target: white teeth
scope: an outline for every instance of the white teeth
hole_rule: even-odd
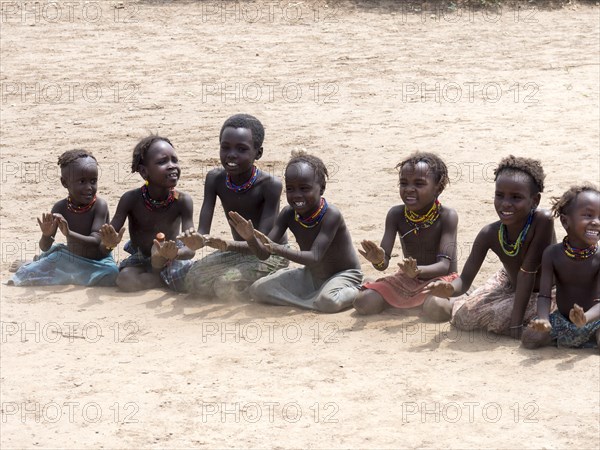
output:
[[[598,236],[600,232],[591,230],[587,230],[585,234],[591,236],[597,237]]]
[[[503,211],[502,214],[505,215],[509,215],[509,216],[514,214],[514,212],[509,212]]]
[[[303,202],[294,202],[294,205],[297,207],[301,207],[305,205],[305,203]]]
[[[237,164],[233,163],[227,163],[228,168],[229,167],[233,167],[231,168],[236,167],[237,167]]]

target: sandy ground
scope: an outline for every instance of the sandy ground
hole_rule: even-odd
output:
[[[225,117],[241,111],[257,115],[266,126],[265,152],[259,166],[280,176],[291,150],[303,148],[324,158],[331,175],[325,197],[342,209],[356,245],[364,238],[380,240],[386,211],[398,201],[396,163],[413,150],[433,150],[443,155],[451,170],[451,184],[440,199],[458,211],[461,267],[478,230],[494,219],[492,169],[502,156],[513,154],[541,158],[548,176],[542,206],[577,180],[600,181],[599,132],[599,10],[597,4],[575,5],[551,11],[508,7],[492,12],[459,9],[445,14],[430,8],[421,11],[380,2],[365,4],[180,2],[43,2],[2,2],[1,45],[1,183],[2,281],[6,283],[10,261],[36,255],[39,230],[35,219],[66,193],[59,183],[56,159],[61,152],[78,146],[94,152],[102,168],[99,193],[114,211],[120,194],[142,182],[128,171],[132,146],[150,130],[172,139],[184,164],[180,188],[192,194],[198,215],[205,173],[218,163],[218,131]],[[349,311],[331,316],[233,301],[222,303],[159,290],[127,295],[108,288],[18,288],[2,285],[1,448],[293,447],[350,448],[430,447],[467,448],[598,448],[600,363],[597,350],[523,350],[516,341],[488,334],[459,332],[446,324],[423,323],[417,313],[399,311],[365,319]],[[498,268],[497,258],[490,256],[476,282],[480,283]],[[215,235],[228,231],[220,209],[212,226]],[[367,277],[376,271],[363,260]],[[558,238],[565,233],[557,222]]]

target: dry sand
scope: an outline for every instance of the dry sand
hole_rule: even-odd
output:
[[[219,2],[3,2],[1,27],[2,281],[6,282],[11,260],[35,255],[40,232],[35,219],[66,193],[58,181],[57,155],[77,146],[95,153],[102,168],[99,191],[113,211],[122,192],[142,184],[138,176],[129,174],[130,153],[137,140],[151,130],[171,138],[184,164],[180,188],[192,194],[198,215],[205,173],[218,163],[218,132],[225,117],[241,111],[257,115],[266,126],[265,152],[259,166],[280,176],[292,149],[305,149],[324,158],[332,174],[325,196],[342,209],[356,245],[363,239],[380,240],[387,209],[399,202],[395,164],[413,150],[436,150],[449,164],[452,182],[440,200],[459,211],[460,268],[480,227],[496,218],[492,203],[494,165],[508,153],[541,158],[548,176],[542,206],[577,180],[600,181],[599,132],[599,10],[597,4],[573,5],[557,10],[535,10],[532,5],[489,12],[461,9],[446,15],[430,8],[422,12],[385,3],[263,2],[238,5]],[[599,448],[599,361],[597,350],[544,349],[533,353],[507,337],[455,331],[446,324],[426,324],[416,313],[397,311],[370,318],[357,317],[352,311],[329,315],[231,301],[223,303],[158,290],[127,295],[108,288],[52,287],[18,288],[1,286],[2,345],[1,360],[1,448],[293,447],[352,448],[412,447]],[[498,268],[497,259],[490,255],[475,283],[480,283]],[[213,222],[213,234],[228,233],[221,209]],[[366,276],[375,276],[375,270],[363,260]],[[557,222],[558,238],[565,233]]]

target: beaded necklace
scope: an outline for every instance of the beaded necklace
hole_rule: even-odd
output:
[[[96,195],[94,195],[93,199],[88,204],[81,206],[76,206],[72,201],[71,197],[69,195],[67,198],[67,209],[71,212],[78,214],[84,213],[90,210],[94,205],[96,201]]]
[[[312,228],[318,225],[321,221],[328,209],[328,204],[326,200],[322,196],[319,208],[312,214],[307,218],[303,218],[295,211],[295,219],[299,224],[305,228]]]
[[[583,249],[579,249],[572,247],[568,240],[566,235],[563,240],[563,249],[566,255],[570,258],[578,260],[583,260],[588,258],[596,254],[597,250],[597,243],[591,246]]]
[[[252,188],[258,178],[260,174],[260,170],[255,166],[253,166],[251,175],[248,181],[241,185],[237,185],[233,182],[229,173],[227,173],[226,178],[226,184],[227,188],[237,193],[243,193],[247,191]]]
[[[527,233],[530,227],[532,222],[535,209],[532,209],[528,217],[527,221],[525,225],[519,234],[514,244],[510,244],[508,241],[507,236],[506,226],[501,223],[498,232],[498,236],[499,242],[504,253],[508,256],[512,257],[516,256],[519,252],[522,245],[526,238]]]
[[[173,188],[171,188],[167,197],[165,200],[159,201],[152,199],[149,194],[149,190],[147,185],[142,185],[141,191],[145,207],[151,211],[158,209],[165,208],[169,207],[174,201],[178,199],[179,193]]]
[[[404,212],[404,216],[406,220],[413,228],[402,236],[403,237],[413,231],[415,235],[422,229],[426,229],[433,225],[437,220],[440,216],[441,207],[442,207],[441,203],[436,199],[427,213],[420,215],[414,212],[409,210],[405,205]]]

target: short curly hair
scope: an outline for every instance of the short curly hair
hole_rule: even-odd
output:
[[[545,173],[540,161],[532,158],[520,157],[510,155],[501,160],[498,166],[494,171],[494,182],[503,173],[523,173],[529,176],[532,182],[533,192],[535,194],[543,192],[544,188]]]
[[[587,182],[581,184],[572,186],[559,197],[551,197],[551,203],[552,205],[551,210],[554,217],[560,217],[560,215],[569,213],[570,208],[579,194],[587,191],[594,192],[600,195],[600,192],[594,184]]]
[[[254,149],[258,150],[262,147],[265,134],[264,128],[261,122],[254,116],[247,114],[236,114],[227,119],[222,126],[219,136],[219,141],[221,141],[222,135],[225,129],[229,127],[234,128],[245,128],[251,130]]]
[[[88,157],[94,159],[97,163],[96,159],[91,152],[81,149],[75,149],[71,150],[65,152],[59,156],[57,164],[59,165],[61,169],[65,168],[76,160],[82,158]]]
[[[444,190],[449,183],[448,169],[446,165],[438,155],[430,152],[423,152],[417,151],[408,156],[408,157],[396,165],[395,168],[401,172],[402,168],[406,165],[410,165],[414,167],[416,165],[420,162],[426,163],[429,167],[429,169],[433,175],[436,183],[440,186],[440,192]]]
[[[136,145],[133,151],[131,170],[132,173],[135,173],[139,171],[139,165],[143,163],[144,159],[147,155],[148,151],[152,144],[158,141],[162,141],[166,142],[173,147],[173,145],[168,138],[162,137],[156,134],[153,134],[141,139]]]
[[[317,181],[321,186],[324,191],[326,187],[326,181],[329,177],[327,169],[325,165],[321,159],[313,155],[309,154],[304,151],[300,150],[301,151],[292,151],[291,158],[286,166],[286,170],[292,165],[298,163],[306,163],[314,169]]]

